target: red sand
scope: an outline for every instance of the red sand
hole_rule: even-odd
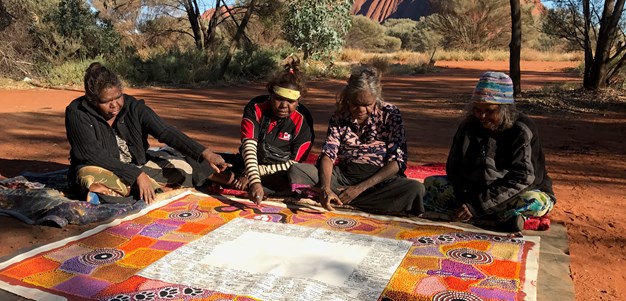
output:
[[[574,280],[577,300],[626,300],[626,206],[626,162],[624,152],[626,148],[626,112],[601,115],[586,113],[582,114],[550,113],[534,116],[539,127],[547,156],[548,169],[554,180],[558,203],[552,215],[553,222],[565,222],[569,237],[572,276]],[[463,106],[458,100],[458,95],[471,93],[475,81],[484,70],[508,70],[508,62],[439,62],[438,66],[447,67],[441,73],[384,78],[384,93],[386,100],[399,106],[403,114],[409,140],[410,160],[418,164],[445,161],[451,139],[460,120]],[[3,126],[0,130],[0,174],[13,177],[23,171],[50,171],[67,167],[69,146],[66,141],[64,127],[64,109],[70,100],[81,95],[82,91],[32,89],[28,90],[0,90],[0,114]],[[243,106],[248,100],[264,91],[264,82],[244,86],[225,86],[202,89],[127,89],[125,93],[144,98],[153,109],[168,121],[204,144],[218,151],[237,151],[239,122]],[[64,229],[26,225],[7,217],[0,217],[0,256],[9,255],[21,249],[50,242],[79,233],[94,226],[69,226]],[[316,121],[316,135],[315,152],[319,150],[334,103],[334,96],[343,85],[343,81],[313,81],[305,103],[311,110]],[[574,74],[563,72],[562,68],[575,67],[576,63],[560,62],[522,62],[523,89],[538,88],[550,83],[581,80]]]

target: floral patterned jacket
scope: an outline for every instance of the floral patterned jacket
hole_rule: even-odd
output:
[[[402,174],[406,168],[407,156],[407,146],[404,126],[400,111],[396,106],[385,102],[376,108],[362,127],[351,118],[349,112],[337,112],[330,118],[326,141],[322,148],[322,153],[334,161],[339,160],[340,163],[349,163],[368,164],[381,167],[392,161],[398,162]]]

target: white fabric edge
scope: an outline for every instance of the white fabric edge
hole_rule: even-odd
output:
[[[527,260],[526,266],[523,285],[527,294],[524,299],[527,301],[537,301],[537,284],[539,269],[540,243],[541,236],[524,236],[525,240],[530,241],[534,243],[533,247],[528,251],[529,257],[532,253],[532,255],[535,260],[531,262]]]
[[[100,232],[129,220],[139,217],[154,209],[157,209],[183,197],[193,193],[191,190],[186,190],[167,199],[153,203],[136,213],[120,219],[116,219],[106,224],[103,224],[75,236],[70,237],[41,246],[29,251],[15,256],[5,261],[0,263],[0,269],[3,269],[15,263],[28,258],[77,240]],[[10,284],[0,280],[0,289],[31,299],[47,301],[68,300],[67,298],[49,293],[36,288],[31,288]]]

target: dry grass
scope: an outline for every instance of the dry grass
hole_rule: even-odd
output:
[[[477,52],[471,52],[459,50],[455,51],[437,51],[435,55],[435,60],[440,61],[504,61],[509,60],[509,51],[503,50],[492,50]],[[569,52],[563,53],[543,52],[532,49],[523,49],[521,53],[521,59],[525,61],[581,61],[583,54],[578,52]]]
[[[398,74],[430,73],[438,71],[437,69],[429,65],[430,57],[431,53],[426,53],[406,51],[401,51],[390,53],[369,53],[359,49],[354,49],[346,48],[339,52],[336,57],[338,58],[337,64],[341,64],[351,66],[358,64],[366,64],[373,65],[385,73]],[[434,61],[509,61],[509,52],[502,50],[492,50],[479,52],[457,51],[445,51],[441,50],[435,52]],[[521,55],[521,59],[525,61],[582,61],[582,54],[577,52],[561,53],[543,52],[530,49],[524,49]]]
[[[12,79],[0,77],[0,89],[22,90],[36,88],[36,85],[33,85],[33,83],[28,81],[17,81]]]
[[[344,48],[339,52],[338,59],[339,61],[344,62],[352,63],[357,62],[361,62],[366,55],[366,52],[362,50],[358,49],[348,48]]]
[[[389,74],[401,75],[431,73],[437,72],[437,68],[429,65],[429,54],[407,51],[401,51],[390,53],[369,53],[362,50],[345,48],[335,56],[338,58],[336,65],[346,66],[350,69],[356,65],[363,64],[373,65],[384,73]]]
[[[372,57],[385,57],[389,58],[391,63],[415,65],[419,65],[429,61],[430,57],[430,53],[414,52],[404,50],[391,53],[369,53],[362,50],[346,48],[341,51],[338,55],[338,61],[351,63],[358,62],[364,62],[372,59]],[[474,52],[459,50],[439,50],[435,52],[434,61],[504,61],[509,60],[509,51],[503,50],[491,50],[478,52]],[[582,61],[584,55],[579,52],[567,52],[563,53],[545,52],[532,49],[523,49],[521,55],[521,59],[527,61]]]
[[[367,58],[363,61],[361,63],[367,64],[375,67],[384,73],[387,73],[390,65],[391,63],[391,58],[385,55],[375,55],[368,58]]]

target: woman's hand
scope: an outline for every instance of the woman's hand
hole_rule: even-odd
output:
[[[208,149],[205,149],[202,153],[202,157],[207,161],[213,170],[217,173],[222,172],[227,168],[233,166],[230,164],[226,163],[224,159],[218,154],[213,152]]]
[[[343,205],[343,204],[340,198],[330,189],[322,189],[322,190],[319,197],[319,202],[321,203],[322,207],[326,209],[326,210],[333,211],[334,209],[331,204],[333,202],[337,203],[339,205]]]
[[[138,187],[139,191],[139,198],[149,204],[151,204],[154,200],[156,194],[151,179],[146,173],[142,172],[137,178],[136,183]]]
[[[248,179],[246,175],[245,174],[236,178],[233,182],[233,187],[238,190],[247,190],[248,188]]]
[[[263,187],[262,187],[261,183],[253,183],[248,189],[248,196],[250,200],[258,205],[260,205],[263,199],[264,195]]]
[[[361,194],[364,190],[360,186],[356,185],[352,186],[348,186],[341,188],[340,187],[341,192],[339,196],[339,198],[343,204],[348,204]]]
[[[469,221],[473,216],[473,215],[466,204],[464,204],[457,208],[455,212],[455,217],[458,221],[465,222]]]

